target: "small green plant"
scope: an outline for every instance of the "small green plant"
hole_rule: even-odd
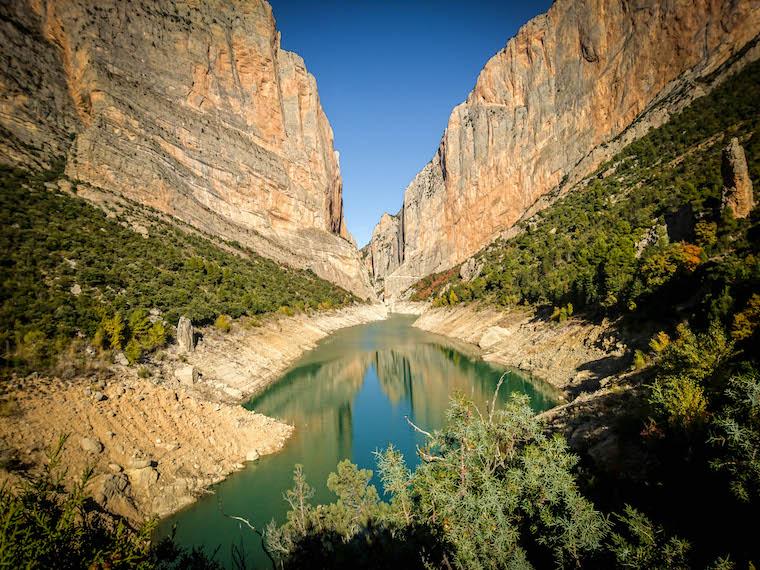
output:
[[[659,354],[663,352],[667,348],[670,343],[670,337],[664,331],[660,331],[650,340],[649,345],[650,348],[654,353]]]
[[[633,360],[633,370],[639,370],[645,368],[647,364],[647,360],[645,355],[640,349],[636,349],[634,353]]]
[[[284,305],[282,306],[281,306],[277,309],[277,313],[286,316],[292,316],[296,313],[295,312],[290,306]]]
[[[138,377],[143,378],[143,379],[148,378],[151,376],[151,372],[149,368],[145,366],[142,366],[138,368]]]
[[[566,305],[561,307],[555,307],[550,317],[551,320],[557,322],[562,323],[568,320],[573,314],[573,306],[571,302]]]
[[[232,325],[230,317],[222,314],[218,316],[215,320],[214,325],[216,329],[222,332],[227,333],[231,331]]]

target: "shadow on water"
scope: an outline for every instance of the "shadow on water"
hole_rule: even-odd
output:
[[[472,348],[412,327],[415,317],[396,315],[387,320],[342,330],[332,335],[307,354],[275,384],[244,407],[295,425],[295,432],[282,451],[250,464],[215,487],[213,496],[209,495],[162,523],[158,532],[166,534],[177,524],[176,540],[187,546],[203,546],[209,553],[218,549],[217,559],[227,566],[231,563],[230,551],[233,545],[243,545],[249,562],[258,567],[268,567],[269,563],[260,547],[259,539],[239,523],[224,517],[219,508],[220,503],[226,513],[246,518],[259,529],[272,519],[282,521],[287,510],[282,495],[291,485],[294,464],[302,464],[309,483],[316,489],[314,502],[327,502],[333,499],[325,484],[328,475],[340,460],[349,458],[361,467],[375,470],[374,451],[386,448],[391,443],[403,452],[411,467],[418,463],[415,449],[422,437],[407,425],[405,415],[427,430],[441,428],[449,400],[455,393],[462,393],[484,408],[491,398],[498,379],[507,369],[479,360]],[[536,412],[551,408],[557,400],[549,388],[515,372],[509,372],[498,397],[504,402],[513,393],[527,394]],[[375,476],[373,482],[382,494],[379,478]]]

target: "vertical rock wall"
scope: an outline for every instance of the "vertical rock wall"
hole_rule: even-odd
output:
[[[467,100],[453,109],[437,152],[406,189],[398,224],[379,223],[368,251],[395,240],[388,234],[402,230],[400,261],[375,267],[374,280],[383,284],[387,295],[395,296],[423,276],[455,265],[485,246],[502,231],[510,228],[540,197],[561,186],[570,186],[628,143],[642,135],[709,88],[709,80],[722,64],[739,56],[756,57],[757,36],[760,31],[760,2],[756,0],[556,0],[547,13],[531,20],[485,66]]]
[[[313,269],[316,273],[365,297],[371,291],[356,248],[351,242],[343,219],[341,175],[332,130],[321,106],[315,80],[298,55],[282,49],[270,5],[263,0],[149,2],[112,0],[21,0],[0,5],[0,34],[2,57],[14,65],[4,66],[0,80],[0,129],[7,135],[0,145],[1,162],[26,165],[48,164],[68,150],[66,175],[82,183],[158,209],[211,234],[238,241],[280,261]]]

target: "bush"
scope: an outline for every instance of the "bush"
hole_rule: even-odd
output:
[[[369,483],[371,473],[344,461],[328,479],[328,486],[338,497],[334,504],[311,506],[312,489],[305,483],[300,467],[296,469],[293,490],[286,495],[291,508],[284,526],[270,525],[266,533],[268,548],[285,567],[296,567],[306,559],[319,567],[342,560],[334,554],[365,543],[367,538],[388,540],[387,550],[372,561],[374,567],[386,567],[383,557],[400,551],[409,553],[404,567],[443,567],[445,559],[458,568],[527,567],[529,557],[549,565],[575,565],[601,549],[608,523],[578,491],[573,471],[577,461],[561,437],[547,437],[524,397],[514,397],[503,409],[484,414],[465,398],[454,399],[447,413],[447,423],[442,431],[429,434],[427,443],[418,451],[423,462],[411,473],[399,452],[391,447],[377,457],[388,503],[379,500],[377,491]]]
[[[127,344],[125,348],[124,353],[126,357],[130,364],[133,364],[140,361],[143,355],[143,350],[139,343],[136,339],[131,339]]]
[[[230,317],[226,315],[219,315],[216,319],[214,323],[215,328],[220,331],[226,333],[230,332],[232,325]]]
[[[729,475],[732,493],[741,501],[746,502],[760,498],[760,375],[754,367],[747,367],[729,380],[726,392],[727,401],[713,421],[710,440],[720,454],[712,461],[712,467]]]

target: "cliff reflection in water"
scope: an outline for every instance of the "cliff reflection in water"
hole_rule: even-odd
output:
[[[248,408],[283,419],[296,427],[294,434],[281,452],[260,459],[215,487],[215,496],[203,496],[193,506],[161,523],[161,533],[169,534],[174,523],[178,523],[177,540],[188,546],[204,545],[210,553],[221,545],[216,558],[226,566],[231,566],[230,545],[243,543],[255,567],[269,565],[256,537],[234,521],[221,516],[219,504],[227,511],[244,517],[260,529],[272,519],[283,520],[287,509],[282,494],[291,487],[294,464],[301,464],[308,481],[315,489],[314,503],[329,502],[335,499],[324,483],[341,459],[349,458],[362,467],[376,470],[374,451],[385,448],[391,443],[403,453],[411,467],[417,463],[416,447],[424,437],[413,431],[403,417],[408,415],[418,426],[434,430],[442,425],[450,397],[459,390],[483,407],[489,402],[503,369],[478,360],[468,347],[411,327],[414,317],[394,316],[385,321],[345,329],[334,334],[301,359],[281,380],[247,404]],[[552,404],[552,394],[518,374],[510,374],[500,392],[502,401],[513,391],[529,394],[534,409],[543,410]],[[382,485],[376,475],[373,482],[382,493]]]
[[[320,433],[323,444],[305,453],[318,453],[324,462],[331,460],[333,466],[342,458],[354,456],[354,460],[362,464],[368,458],[367,467],[374,467],[370,450],[356,457],[354,416],[360,414],[362,438],[383,448],[391,441],[398,447],[414,449],[416,437],[403,418],[407,414],[419,425],[429,429],[441,427],[450,398],[457,393],[462,393],[484,408],[491,400],[497,381],[506,369],[477,359],[471,348],[411,327],[414,317],[396,316],[389,321],[339,331],[307,356],[280,381],[247,406],[251,409],[286,420],[296,426],[296,432]],[[538,411],[550,408],[556,400],[550,386],[510,371],[499,393],[499,400],[504,401],[514,392],[528,394],[534,409]]]

